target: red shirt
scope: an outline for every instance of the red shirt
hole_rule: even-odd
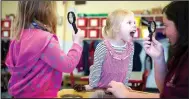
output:
[[[168,67],[172,67],[173,68],[168,68],[169,71],[165,79],[163,92],[161,93],[160,97],[163,98],[188,98],[188,71],[189,73],[188,68],[188,51],[186,51],[180,58],[178,64],[172,64],[174,60],[174,56],[172,59],[173,60],[169,62]]]

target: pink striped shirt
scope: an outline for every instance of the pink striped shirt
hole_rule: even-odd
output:
[[[134,50],[134,47],[132,42],[126,42],[126,47],[122,48],[122,52],[120,48],[119,51],[115,50],[115,48],[113,48],[109,42],[109,41],[106,40],[104,41],[98,45],[95,51],[94,59],[94,63],[93,66],[90,67],[89,84],[92,87],[106,87],[110,81],[115,80],[113,81],[123,82],[126,86],[128,83],[128,81],[130,77],[130,75],[132,71],[132,66]],[[105,52],[107,53],[104,53]]]

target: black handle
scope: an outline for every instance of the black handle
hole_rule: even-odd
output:
[[[73,23],[72,26],[75,32],[75,35],[78,31],[78,30],[75,23]]]
[[[156,25],[155,21],[151,21],[150,20],[149,25],[148,27],[150,40],[148,41],[152,41],[152,36],[153,34],[156,30]],[[151,29],[152,23],[154,26],[154,30]]]
[[[150,40],[148,41],[152,41],[152,37],[153,33],[150,33],[149,36]]]
[[[142,17],[141,20],[142,25],[149,26],[149,22],[146,18]]]

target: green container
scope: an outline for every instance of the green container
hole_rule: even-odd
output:
[[[76,15],[79,17],[86,17],[87,15],[88,14],[80,13]]]
[[[88,14],[80,13],[79,12],[78,17],[85,17],[89,18],[102,17],[107,17],[109,15],[105,13],[99,14]]]

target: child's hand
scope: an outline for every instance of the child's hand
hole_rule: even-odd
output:
[[[78,27],[78,32],[75,34],[74,30],[72,33],[73,42],[80,45],[81,46],[82,46],[82,42],[84,38],[84,35]]]
[[[84,85],[77,84],[76,83],[73,87],[74,90],[79,92],[83,91],[87,91],[86,90]]]
[[[85,89],[88,90],[92,90],[93,88],[91,86],[87,85],[85,85]]]

